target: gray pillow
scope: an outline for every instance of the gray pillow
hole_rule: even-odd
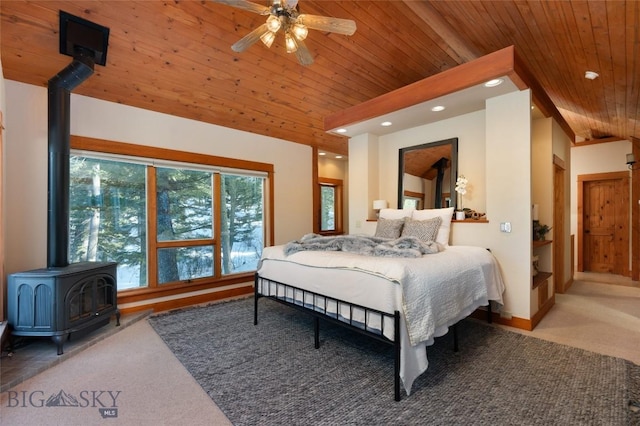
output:
[[[405,222],[401,234],[403,237],[408,236],[413,236],[424,242],[428,242],[435,241],[439,229],[442,222],[442,218],[438,216],[433,218],[424,220],[415,220],[411,218],[405,218]]]
[[[392,219],[378,218],[375,236],[383,238],[390,238],[394,239],[400,237],[404,223],[405,223],[405,219]]]

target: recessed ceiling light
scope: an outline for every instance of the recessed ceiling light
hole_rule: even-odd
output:
[[[493,79],[489,81],[484,84],[485,87],[494,87],[499,85],[503,83],[503,80],[499,78],[497,79]]]
[[[381,125],[381,126],[386,127],[391,126],[392,124],[392,122],[388,121],[384,121],[386,122],[382,122]]]
[[[342,159],[343,158],[342,155],[336,155],[335,158],[338,159]]]
[[[599,77],[599,75],[597,72],[591,71],[586,71],[585,74],[585,78],[591,80],[593,80]]]
[[[327,155],[326,154],[325,152],[319,152],[318,155],[323,156]]]
[[[445,110],[445,108],[444,106],[438,105],[439,106],[435,106],[431,108],[432,111],[437,112]]]
[[[347,131],[347,129],[343,128],[339,128],[341,129],[337,129],[336,132],[339,133],[346,133]]]

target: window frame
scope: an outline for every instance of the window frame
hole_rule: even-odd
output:
[[[75,151],[74,155],[93,154],[101,157],[111,155],[122,161],[138,158],[159,166],[165,166],[171,164],[176,168],[179,163],[216,168],[222,173],[259,174],[266,175],[264,187],[264,246],[274,245],[274,168],[273,164],[242,160],[141,145],[71,135],[70,142],[71,149]],[[120,290],[118,294],[119,303],[131,303],[161,297],[226,286],[233,284],[246,283],[248,279],[253,279],[254,272],[250,271],[223,276],[217,267],[213,276],[194,279],[187,282],[182,281],[174,283],[157,284],[157,263],[150,258],[157,256],[157,249],[161,247],[172,246],[174,242],[156,242],[156,220],[147,219],[148,243],[148,286],[144,287]],[[214,256],[220,259],[221,253],[219,237],[221,228],[221,214],[214,214],[214,235],[213,239],[181,241],[180,245],[199,245],[214,242]],[[148,186],[155,185],[155,179],[150,178],[155,175],[155,167],[148,165],[147,211],[155,211],[155,192]],[[214,186],[219,187],[221,173],[214,173]]]
[[[340,235],[344,233],[343,220],[343,181],[340,179],[326,178],[320,177],[318,180],[318,194],[322,193],[321,188],[324,186],[329,187],[333,187],[335,191],[334,201],[335,213],[335,230],[325,231],[321,230],[322,213],[321,215],[322,207],[322,197],[319,195],[319,202],[318,229],[318,234],[323,235]]]

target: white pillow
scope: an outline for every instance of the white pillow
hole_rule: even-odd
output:
[[[414,210],[412,209],[392,209],[386,208],[388,209],[381,209],[379,213],[379,218],[390,219],[403,219],[406,217],[411,217]]]
[[[454,207],[447,208],[418,210],[414,210],[411,217],[415,220],[424,220],[433,218],[439,216],[442,218],[442,222],[439,228],[435,241],[445,246],[449,245],[450,226],[454,210]]]

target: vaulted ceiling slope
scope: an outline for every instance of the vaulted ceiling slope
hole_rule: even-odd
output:
[[[5,78],[42,86],[71,60],[58,52],[59,9],[110,28],[109,50],[106,67],[96,66],[96,75],[73,91],[79,94],[292,141],[343,154],[347,152],[346,138],[325,133],[323,120],[327,116],[513,44],[529,70],[541,84],[579,140],[640,139],[640,2],[632,1],[356,1],[300,0],[299,7],[303,13],[353,19],[357,25],[356,34],[348,36],[311,30],[305,42],[316,62],[307,67],[300,65],[292,54],[287,54],[279,37],[270,49],[258,42],[243,53],[234,53],[229,46],[264,22],[264,16],[209,1],[22,1],[8,0],[0,2],[1,23],[0,34],[1,59]],[[595,80],[584,79],[588,69],[601,75]],[[266,5],[268,0],[255,0]]]

